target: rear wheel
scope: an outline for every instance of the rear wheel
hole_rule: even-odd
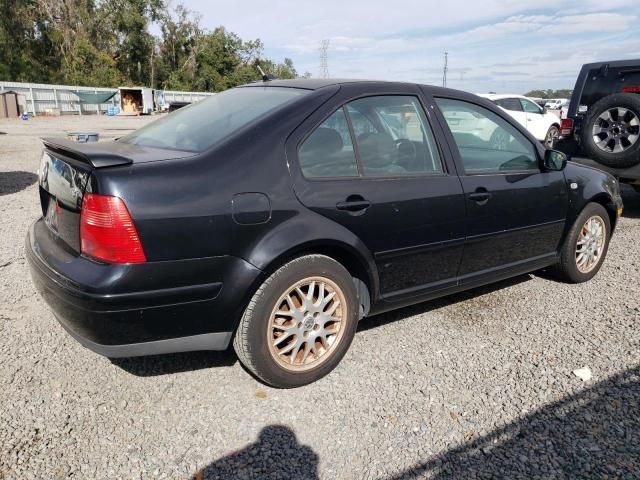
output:
[[[260,379],[270,385],[280,388],[298,387],[318,380],[335,368],[346,352],[356,331],[358,310],[357,293],[351,275],[341,264],[328,257],[320,255],[308,255],[296,259],[282,266],[265,281],[254,295],[244,313],[234,339],[234,348],[244,366]]]
[[[556,142],[559,137],[559,128],[553,124],[549,129],[547,133],[543,142],[545,148],[549,149],[553,149]]]
[[[627,168],[640,163],[640,95],[627,93],[609,95],[595,103],[591,108],[582,133],[582,142],[585,152],[600,163],[613,168]]]
[[[589,203],[580,214],[568,234],[560,253],[560,262],[555,268],[561,279],[571,283],[579,283],[587,281],[594,277],[601,267],[608,249],[611,229],[610,220],[607,212],[599,203]]]

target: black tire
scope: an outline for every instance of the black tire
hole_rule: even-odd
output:
[[[595,276],[601,267],[607,254],[611,232],[611,227],[609,215],[602,205],[595,203],[589,203],[578,216],[570,230],[565,240],[560,252],[560,260],[554,271],[561,280],[571,283],[580,283],[588,281]],[[604,244],[599,258],[592,268],[587,272],[582,271],[578,268],[576,248],[579,236],[584,225],[592,217],[600,217],[605,228],[604,237]]]
[[[552,125],[549,129],[547,133],[543,142],[545,148],[549,149],[553,149],[557,140],[559,137],[559,127],[556,125]]]
[[[282,266],[266,279],[253,296],[244,312],[234,338],[234,348],[241,362],[251,373],[264,382],[276,388],[293,388],[311,383],[325,376],[335,368],[348,350],[356,331],[358,320],[358,299],[355,285],[350,274],[341,264],[329,257],[315,254],[297,258]],[[320,277],[328,280],[338,287],[346,304],[346,311],[342,310],[342,334],[321,356],[314,355],[317,366],[303,367],[308,369],[301,371],[292,371],[293,367],[287,369],[276,359],[269,341],[278,329],[270,326],[271,315],[275,310],[280,309],[281,299],[295,284],[311,277]],[[305,338],[310,332],[304,332]],[[299,338],[292,334],[293,339]],[[284,345],[290,343],[285,340]],[[292,318],[293,324],[297,321]],[[339,297],[337,293],[334,298]]]
[[[598,101],[591,107],[582,132],[582,143],[584,151],[587,155],[603,165],[613,168],[628,168],[640,163],[640,139],[635,140],[633,144],[629,146],[623,151],[615,153],[601,149],[596,143],[594,139],[593,130],[594,126],[599,120],[600,115],[611,109],[615,109],[619,107],[627,109],[640,119],[640,95],[628,93],[620,93],[607,96]],[[633,134],[639,134],[640,125],[631,128]]]

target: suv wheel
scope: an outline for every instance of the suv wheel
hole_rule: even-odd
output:
[[[308,255],[296,259],[284,265],[275,272],[260,286],[245,310],[234,338],[234,348],[242,364],[257,377],[269,385],[280,388],[298,387],[315,381],[327,374],[336,367],[346,352],[355,334],[358,317],[358,305],[356,288],[350,274],[341,264],[330,258],[322,255]]]
[[[633,166],[640,163],[640,95],[624,93],[607,96],[593,105],[585,123],[582,135],[582,142],[586,153],[600,163],[613,168],[624,168]]]
[[[560,262],[555,268],[561,279],[571,283],[579,283],[587,281],[594,277],[599,270],[607,253],[611,231],[610,221],[608,213],[599,203],[589,203],[579,215],[568,234],[560,251]]]
[[[559,137],[559,129],[556,125],[552,125],[549,129],[547,133],[543,142],[545,148],[549,149],[553,149],[555,144]]]

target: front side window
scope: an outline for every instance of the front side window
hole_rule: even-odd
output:
[[[541,110],[539,106],[533,102],[526,99],[520,99],[520,102],[522,105],[523,110],[528,113],[541,113]]]
[[[468,102],[437,97],[436,101],[451,131],[460,154],[466,174],[501,173],[538,170],[537,154],[534,145],[512,125],[506,120],[487,109]]]
[[[273,87],[246,87],[231,89],[180,109],[159,120],[153,122],[118,140],[119,142],[163,149],[176,150],[197,153],[203,152],[244,126],[300,97],[309,92],[301,89]]]

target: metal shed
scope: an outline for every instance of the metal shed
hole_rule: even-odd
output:
[[[21,115],[20,100],[19,98],[20,94],[14,91],[8,91],[0,93],[0,118],[16,118]]]

